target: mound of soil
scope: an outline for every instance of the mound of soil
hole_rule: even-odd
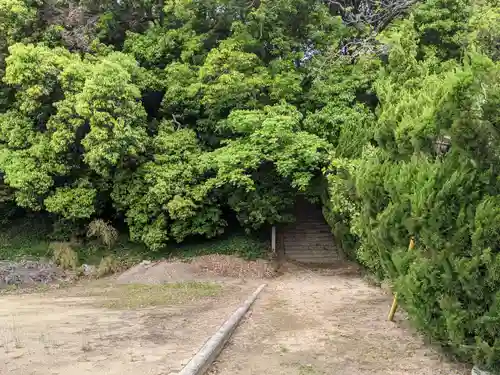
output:
[[[52,263],[48,263],[39,261],[21,261],[17,262],[9,261],[0,261],[0,289],[5,288],[11,285],[28,286],[36,284],[46,284],[58,281],[66,280],[67,276],[65,272]]]
[[[234,256],[213,254],[213,255],[200,256],[192,260],[191,265],[195,270],[196,274],[202,275],[206,274],[217,277],[242,278],[259,279],[274,276],[271,266],[268,262],[264,260],[248,261]]]
[[[252,261],[248,261],[234,256],[213,254],[215,255],[200,256],[188,261],[174,260],[165,260],[157,262],[150,262],[146,261],[126,271],[117,278],[117,283],[134,283],[159,284],[173,282],[177,282],[209,280],[231,278],[257,279],[275,276],[267,261],[262,260]]]
[[[165,261],[153,262],[143,261],[143,262],[129,269],[117,277],[117,282],[123,284],[133,284],[137,283],[146,284],[161,284],[171,282],[179,282],[188,281],[193,279],[193,273],[188,263],[176,262],[169,262]]]

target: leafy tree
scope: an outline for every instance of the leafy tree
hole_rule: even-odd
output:
[[[283,104],[267,107],[262,110],[247,110],[233,111],[227,121],[223,122],[224,129],[240,136],[234,139],[226,141],[224,146],[204,156],[209,169],[217,174],[206,182],[210,186],[228,186],[230,194],[228,200],[230,207],[236,212],[239,219],[245,226],[258,227],[265,223],[274,223],[285,221],[294,201],[293,196],[298,192],[307,193],[317,175],[326,164],[328,151],[331,146],[328,142],[310,133],[300,130],[301,114],[293,106]]]
[[[202,151],[194,131],[187,129],[175,130],[170,122],[163,122],[160,126],[158,133],[153,140],[153,160],[143,163],[134,173],[124,170],[117,174],[112,195],[113,200],[118,210],[125,212],[132,239],[142,241],[153,250],[161,248],[171,237],[180,243],[187,235],[197,234],[211,237],[219,233],[225,225],[221,211],[217,205],[216,196],[211,196],[210,191],[201,184],[203,176],[200,159]]]

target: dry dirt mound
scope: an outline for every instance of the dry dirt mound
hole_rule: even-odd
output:
[[[272,277],[273,273],[267,261],[262,260],[252,261],[248,261],[234,256],[213,254],[215,255],[200,256],[189,261],[173,260],[166,260],[155,262],[144,262],[126,271],[117,278],[117,283],[135,283],[158,284],[173,282],[182,282],[194,280],[209,280],[229,278],[244,278],[255,279],[268,277]]]
[[[244,278],[260,278],[271,277],[273,276],[269,262],[264,260],[248,261],[234,256],[213,254],[213,255],[201,256],[193,259],[191,266],[195,269],[195,273],[199,275],[209,275],[217,277]]]

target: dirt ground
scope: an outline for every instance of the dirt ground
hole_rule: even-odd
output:
[[[93,284],[45,293],[0,296],[0,374],[18,375],[87,374],[110,375],[160,375],[176,374],[204,343],[209,335],[217,329],[225,318],[232,313],[254,288],[244,284],[218,285],[191,282],[176,284],[172,286],[142,285]]]
[[[211,375],[279,375],[433,375],[460,375],[470,374],[470,370],[461,365],[450,363],[424,344],[418,335],[413,334],[402,314],[398,311],[395,324],[386,319],[392,300],[391,296],[375,286],[371,286],[357,274],[344,270],[303,271],[286,275],[271,282],[258,299],[246,321],[242,323],[210,371]]]
[[[86,374],[105,375],[172,375],[177,373],[226,319],[268,274],[268,267],[258,262],[247,262],[225,256],[207,256],[188,264],[176,262],[143,263],[115,278],[89,282],[66,288],[28,294],[0,296],[0,374],[19,375]],[[365,281],[354,266],[313,271],[290,264],[279,278],[265,280],[268,285],[209,372],[213,375],[432,375],[470,375],[470,369],[448,362],[423,342],[409,327],[402,313],[398,311],[396,323],[388,322],[386,318],[392,299],[391,295]]]

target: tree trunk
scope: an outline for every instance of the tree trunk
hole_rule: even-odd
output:
[[[164,16],[165,18],[164,9],[164,0],[159,0],[159,22],[160,26],[164,26]]]

